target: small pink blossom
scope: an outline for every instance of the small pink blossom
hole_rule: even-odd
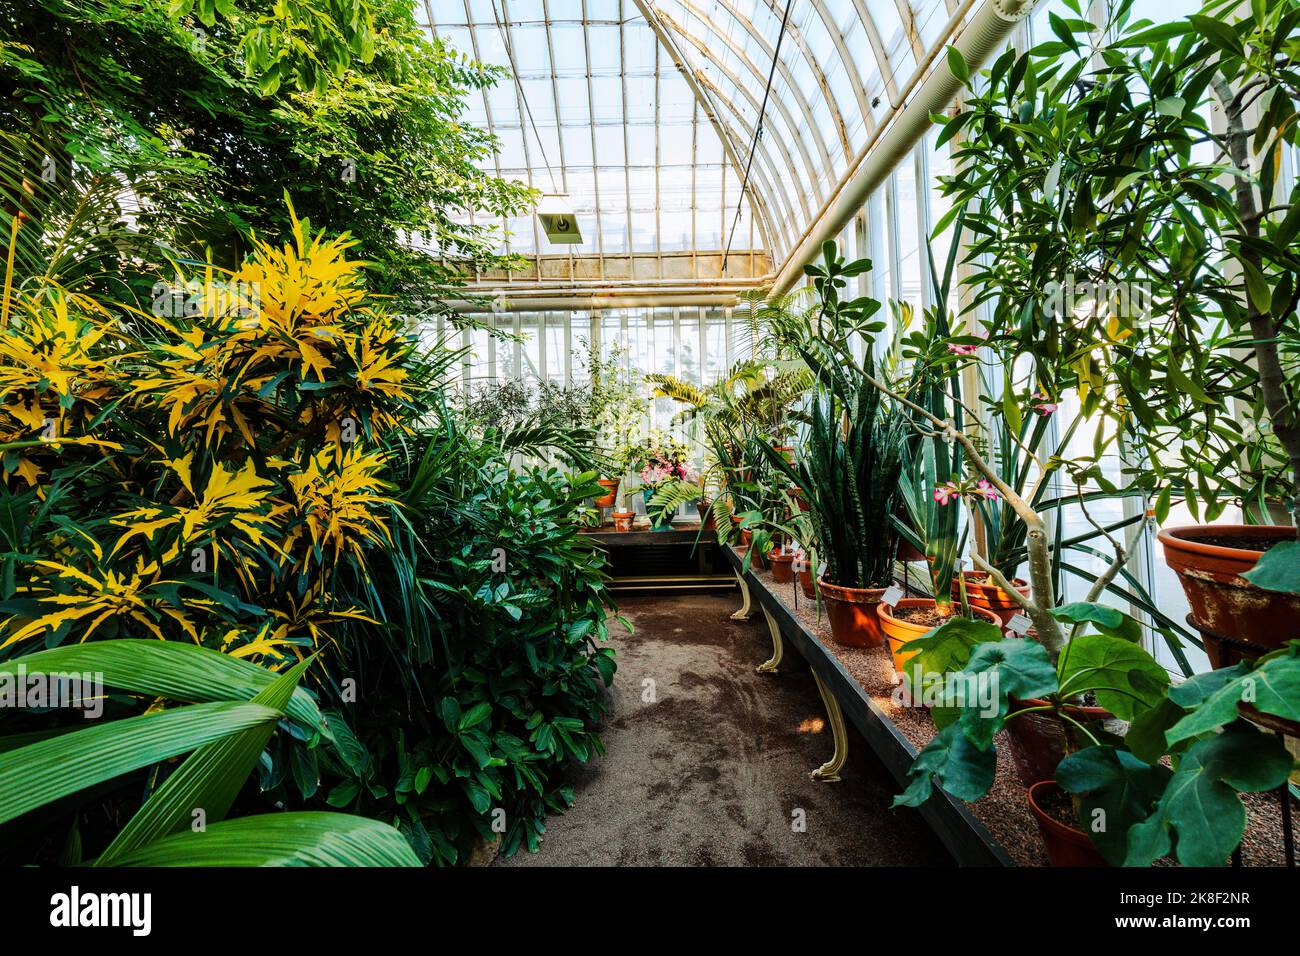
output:
[[[978,353],[979,346],[972,344],[961,344],[949,342],[946,346],[949,352],[955,355],[962,356],[972,356]]]
[[[988,500],[998,499],[999,495],[996,489],[985,479],[980,479],[974,489],[973,494],[981,496]]]
[[[949,481],[936,487],[934,493],[934,500],[940,504],[946,506],[950,501],[960,497],[961,491],[958,485],[954,481]]]
[[[1031,396],[1031,400],[1035,403],[1030,407],[1041,416],[1045,417],[1052,414],[1058,410],[1060,404],[1048,401],[1049,396],[1041,392],[1036,392]]]

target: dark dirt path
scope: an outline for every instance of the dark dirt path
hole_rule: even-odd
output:
[[[695,595],[678,597],[626,597],[619,603],[637,631],[612,635],[619,665],[604,734],[607,755],[573,771],[576,804],[566,815],[551,817],[539,854],[521,853],[496,865],[753,865],[757,866],[816,865],[849,866],[950,864],[951,859],[914,811],[888,809],[896,787],[851,727],[850,757],[840,783],[814,783],[807,774],[831,755],[831,734],[808,666],[789,647],[779,675],[757,675],[753,668],[771,652],[761,613],[744,623],[728,619],[739,603],[736,595]]]

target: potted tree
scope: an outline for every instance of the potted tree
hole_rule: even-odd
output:
[[[939,136],[943,141],[961,131],[963,172],[946,184],[956,207],[978,198],[968,214],[978,233],[968,282],[984,288],[994,313],[992,336],[1036,366],[1062,371],[1087,411],[1108,405],[1122,419],[1131,454],[1145,463],[1134,476],[1163,524],[1174,499],[1183,498],[1194,518],[1214,521],[1230,503],[1241,503],[1247,524],[1167,527],[1159,535],[1168,562],[1178,574],[1215,666],[1266,651],[1300,629],[1300,593],[1262,590],[1245,574],[1279,543],[1295,540],[1296,501],[1300,493],[1300,377],[1284,343],[1295,340],[1299,295],[1293,249],[1300,226],[1300,186],[1283,191],[1279,158],[1298,142],[1292,107],[1299,94],[1294,66],[1300,47],[1290,5],[1210,0],[1196,16],[1157,25],[1130,19],[1127,4],[1114,5],[1106,28],[1052,15],[1057,40],[1023,54],[1007,51]],[[1140,138],[1142,150],[1123,148]]]

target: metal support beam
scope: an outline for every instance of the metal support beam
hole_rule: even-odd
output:
[[[873,191],[877,189],[931,127],[930,113],[942,113],[963,87],[949,69],[942,42],[938,42],[901,93],[907,104],[878,129],[783,264],[770,293],[777,295],[787,292],[801,279],[803,267],[818,256],[823,242],[836,236],[849,224]],[[985,0],[963,25],[960,21],[969,3],[958,9],[944,34],[950,38],[957,33],[955,44],[973,73],[982,66],[1002,45],[1015,25],[1029,13],[1037,0]]]

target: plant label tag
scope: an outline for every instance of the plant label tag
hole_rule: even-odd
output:
[[[889,606],[893,606],[904,597],[904,592],[898,586],[892,586],[885,590],[880,600],[882,604]]]
[[[1018,636],[1024,636],[1032,626],[1032,620],[1026,615],[1022,613],[1016,613],[1007,623],[1007,629]]]

